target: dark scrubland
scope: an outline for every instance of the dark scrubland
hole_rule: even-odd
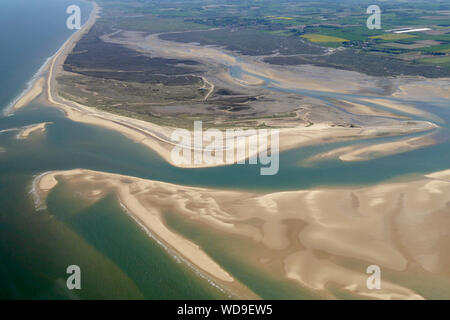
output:
[[[129,81],[143,83],[160,83],[166,85],[174,85],[193,84],[202,81],[199,77],[192,75],[199,72],[193,66],[199,65],[197,61],[189,60],[168,59],[157,57],[149,57],[141,53],[117,44],[104,42],[100,38],[99,30],[94,28],[90,32],[79,41],[73,50],[68,56],[64,64],[64,70],[66,71],[103,79],[112,79],[122,81]]]
[[[446,77],[450,77],[450,68],[447,68],[434,65],[427,65],[388,57],[380,56],[375,59],[373,55],[366,53],[350,49],[336,52],[332,54],[324,56],[309,56],[269,57],[264,59],[265,62],[280,65],[300,65],[309,64],[324,67],[328,67],[345,70],[355,71],[374,76],[399,76],[403,75],[412,76],[419,75],[431,78]]]

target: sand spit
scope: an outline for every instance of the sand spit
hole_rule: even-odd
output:
[[[216,163],[197,163],[181,164],[173,161],[171,152],[177,143],[172,140],[172,132],[177,128],[164,127],[152,123],[113,114],[85,106],[75,102],[66,100],[57,94],[56,76],[62,71],[62,64],[77,42],[94,24],[101,8],[94,2],[94,7],[88,20],[80,31],[75,33],[61,48],[48,64],[47,69],[46,94],[48,102],[64,111],[67,117],[72,120],[98,126],[117,131],[134,141],[142,144],[150,148],[157,153],[166,161],[175,166],[187,168],[210,167],[235,163],[243,159],[237,158],[230,162]],[[382,135],[398,135],[434,129],[435,125],[425,121],[403,122],[399,121],[397,124],[382,126],[360,128],[344,126],[334,126],[328,123],[317,123],[306,126],[302,125],[290,128],[281,128],[279,135],[279,150],[283,151],[317,143],[339,141],[375,137]],[[205,54],[204,59],[217,59],[217,50],[212,48],[204,48],[208,51],[202,50],[198,53]],[[220,58],[236,64],[236,59],[222,52]],[[205,82],[210,88],[210,92],[205,96],[206,100],[214,88],[214,84]],[[260,150],[245,153],[242,158],[246,159]],[[172,49],[178,52],[179,47],[174,49],[168,48],[159,48],[158,50]],[[248,138],[248,132],[242,135]],[[198,48],[194,48],[194,54]],[[248,82],[250,78],[246,78]]]
[[[42,122],[44,123],[40,123],[24,127],[18,134],[17,137],[17,139],[25,139],[29,137],[32,134],[36,132],[44,132],[47,124],[49,124],[52,122]]]
[[[221,281],[228,282],[234,282],[233,278],[208,256],[196,245],[189,241],[170,231],[162,222],[159,210],[157,206],[151,207],[141,200],[137,193],[142,192],[149,188],[153,189],[153,182],[140,179],[135,179],[124,176],[114,175],[110,178],[106,175],[86,170],[77,169],[63,172],[56,171],[48,173],[40,177],[38,184],[39,192],[47,192],[57,185],[56,177],[62,176],[73,177],[82,177],[82,181],[88,181],[97,182],[102,178],[104,186],[115,189],[121,202],[127,209],[131,213],[160,239],[172,247],[183,256],[200,268]]]
[[[41,78],[36,79],[32,86],[20,99],[15,102],[10,111],[10,112],[14,112],[30,103],[32,101],[42,93],[45,83],[45,78],[43,77],[39,77]]]
[[[219,190],[182,186],[167,183],[87,170],[49,172],[43,175],[39,184],[41,190],[47,190],[55,185],[57,180],[62,179],[71,184],[79,183],[92,185],[93,190],[109,188],[115,191],[122,204],[152,232],[202,270],[225,282],[232,281],[231,276],[193,243],[174,233],[165,226],[161,218],[166,211],[174,212],[182,218],[191,219],[225,234],[239,235],[262,250],[260,260],[261,268],[266,264],[278,266],[274,272],[281,278],[290,279],[329,298],[334,296],[328,289],[331,285],[349,293],[366,297],[384,299],[421,299],[422,295],[414,288],[410,288],[405,280],[413,269],[412,277],[427,277],[429,273],[442,277],[446,281],[450,281],[450,248],[447,240],[450,236],[450,170],[430,174],[414,181],[381,184],[362,188],[326,188],[270,193]],[[366,268],[373,264],[380,266],[381,270],[401,275],[398,281],[383,279],[380,291],[366,288]],[[258,255],[258,249],[248,255]],[[293,228],[300,223],[303,227]]]
[[[319,154],[307,159],[303,163],[304,165],[308,165],[318,161],[337,159],[344,161],[366,161],[391,155],[403,153],[433,145],[437,143],[432,134],[428,134],[423,136],[402,139],[390,142],[378,143],[367,145],[358,144],[339,148],[323,153]]]
[[[450,170],[445,170],[443,171],[442,171],[425,175],[425,177],[432,179],[442,180],[445,181],[450,182]]]

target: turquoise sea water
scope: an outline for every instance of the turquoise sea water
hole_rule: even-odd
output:
[[[259,166],[239,165],[205,169],[183,169],[172,167],[151,151],[113,131],[70,121],[58,109],[34,103],[11,116],[0,116],[0,158],[0,298],[160,298],[222,298],[228,295],[210,286],[208,282],[186,266],[175,259],[144,232],[124,213],[111,195],[92,206],[79,200],[67,186],[60,186],[50,193],[47,210],[36,211],[30,193],[30,184],[34,176],[46,171],[82,168],[118,173],[180,184],[232,188],[279,190],[304,188],[322,185],[348,185],[369,184],[403,176],[440,170],[449,168],[450,150],[448,123],[450,112],[448,101],[430,101],[417,106],[441,117],[439,136],[443,143],[430,147],[402,154],[359,163],[325,162],[312,167],[300,167],[298,163],[316,153],[347,144],[339,143],[303,148],[281,154],[279,174],[272,176],[259,176]],[[87,19],[91,4],[82,1],[50,0],[35,1],[19,0],[3,0],[1,4],[0,21],[2,49],[0,53],[0,108],[4,109],[26,88],[27,84],[48,57],[54,54],[71,33],[65,26],[67,5],[77,4],[81,7],[83,20]],[[264,298],[306,297],[301,290],[294,294],[288,286],[277,295],[268,290],[272,280],[262,284],[263,276],[249,276],[247,267],[239,263],[239,257],[223,256],[221,263],[234,275]],[[78,264],[86,271],[83,275],[83,290],[75,292],[65,289],[65,268],[70,264]],[[45,121],[50,122],[45,135],[36,135],[26,140],[16,140],[16,128]],[[182,230],[195,241],[194,226],[181,226],[173,217],[170,224],[176,229]],[[299,93],[322,96],[320,92],[298,92]]]

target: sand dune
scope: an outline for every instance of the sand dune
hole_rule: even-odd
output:
[[[267,261],[280,266],[275,272],[280,278],[290,279],[302,286],[321,293],[325,297],[334,297],[328,289],[330,284],[352,294],[373,298],[414,299],[422,298],[423,294],[408,286],[404,279],[410,277],[426,277],[431,273],[449,280],[450,260],[448,240],[450,236],[450,174],[450,170],[430,174],[414,181],[380,184],[372,187],[331,189],[326,188],[272,193],[262,193],[208,189],[183,186],[131,177],[85,170],[47,173],[41,179],[41,192],[47,192],[60,179],[74,185],[79,183],[91,185],[94,190],[113,189],[127,210],[157,236],[199,268],[224,282],[232,281],[232,277],[195,244],[174,233],[163,224],[162,217],[165,211],[174,212],[183,219],[194,219],[204,225],[223,233],[243,236],[245,240],[264,249],[265,254],[258,261]],[[365,282],[368,276],[365,272],[367,265],[380,265],[381,271],[404,275],[397,281],[392,277],[382,280],[382,288],[378,290],[367,289]],[[304,227],[293,228],[300,223]],[[254,256],[257,252],[248,253]]]

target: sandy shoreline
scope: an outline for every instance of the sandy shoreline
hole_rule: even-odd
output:
[[[113,175],[109,176],[93,171],[81,169],[75,169],[67,171],[54,171],[46,172],[36,177],[33,183],[35,189],[34,192],[38,203],[42,204],[45,200],[47,193],[57,185],[59,179],[66,179],[73,182],[73,178],[82,178],[83,182],[94,184],[104,178],[99,186],[88,192],[88,197],[96,199],[102,196],[109,190],[115,192],[120,203],[126,212],[131,215],[134,220],[143,227],[158,241],[162,241],[163,244],[175,252],[177,256],[186,259],[186,263],[191,264],[197,269],[205,273],[235,293],[237,292],[242,296],[246,298],[258,298],[254,294],[237,281],[226,271],[205,253],[199,246],[175,233],[166,227],[162,219],[162,208],[156,203],[151,205],[138,195],[140,193],[145,193],[146,190],[154,188],[158,182],[120,175]],[[170,184],[161,183],[161,191],[170,188]]]
[[[12,107],[8,112],[14,112],[23,107],[27,105],[36,98],[43,92],[45,81],[44,77],[38,77],[40,78],[36,79],[32,86],[20,99],[16,101]]]
[[[450,190],[450,170],[432,173],[412,181],[392,183],[382,183],[374,186],[357,188],[327,188],[269,193],[218,190],[184,186],[115,174],[76,169],[77,170],[50,172],[39,177],[38,192],[46,193],[62,179],[72,185],[83,184],[86,194],[90,190],[113,190],[127,210],[159,238],[199,268],[223,282],[232,282],[233,278],[195,244],[168,229],[161,218],[166,210],[196,221],[221,233],[241,236],[258,249],[248,255],[253,256],[259,252],[263,254],[258,261],[273,261],[280,265],[275,274],[296,282],[302,286],[321,293],[328,298],[332,297],[326,286],[331,283],[338,285],[341,289],[360,296],[383,299],[422,299],[421,295],[409,288],[401,281],[397,283],[383,279],[382,290],[368,290],[365,285],[366,278],[365,267],[370,264],[379,265],[382,269],[408,276],[410,267],[418,265],[428,272],[447,277],[448,264],[445,238],[450,235],[450,208],[447,204]],[[362,267],[354,269],[339,263],[342,258],[355,260]],[[290,226],[304,225],[293,238]],[[324,253],[320,259],[316,254],[317,250]],[[261,221],[255,225],[254,219]]]
[[[62,63],[80,38],[93,26],[100,11],[100,7],[94,1],[94,7],[89,19],[82,28],[67,41],[49,63],[46,86],[48,102],[64,111],[67,117],[72,120],[99,126],[120,132],[132,140],[148,147],[160,155],[164,160],[173,165],[186,168],[210,167],[235,163],[212,164],[204,163],[179,164],[173,161],[171,152],[175,145],[171,138],[172,133],[176,128],[164,127],[148,122],[116,115],[82,105],[59,97],[56,92],[56,76],[62,69]],[[434,128],[434,124],[416,121],[417,125],[413,125],[409,127],[400,125],[396,126],[365,128],[334,127],[323,123],[315,124],[311,126],[302,126],[280,129],[280,143],[279,148],[281,152],[291,149],[327,141],[349,139],[349,140],[361,138],[376,137],[380,131],[386,131],[393,135],[422,131]],[[244,159],[250,157],[253,153],[246,153]],[[209,84],[211,89],[206,96],[210,95],[214,86]],[[249,76],[246,81],[257,81]],[[236,162],[243,159],[236,158]]]
[[[57,93],[56,77],[62,70],[62,64],[77,42],[95,23],[101,8],[94,2],[94,7],[88,20],[80,30],[71,36],[55,55],[48,64],[45,87],[48,102],[64,111],[67,117],[71,120],[99,126],[119,132],[136,142],[140,143],[154,151],[169,163],[175,166],[186,168],[212,167],[231,164],[248,158],[259,151],[249,152],[243,157],[230,161],[225,160],[222,164],[214,163],[200,163],[181,164],[173,161],[171,152],[176,144],[172,139],[172,132],[177,128],[164,127],[148,122],[116,115],[82,105],[78,103],[61,98]],[[279,152],[310,145],[325,142],[352,140],[363,138],[377,137],[382,132],[391,135],[398,135],[429,130],[436,127],[433,123],[416,121],[414,125],[404,126],[400,121],[398,125],[372,127],[354,128],[333,126],[326,123],[318,123],[311,126],[301,126],[279,129]],[[37,96],[43,89],[43,78],[35,82],[30,91],[16,104],[15,109],[23,106]],[[262,81],[246,74],[241,81],[247,85],[260,85]],[[205,51],[212,56],[217,54],[217,49],[207,48],[201,48],[201,52]],[[213,83],[206,82],[210,88],[205,98],[206,100],[212,93],[214,87]],[[223,59],[233,59],[226,54],[222,54]]]

